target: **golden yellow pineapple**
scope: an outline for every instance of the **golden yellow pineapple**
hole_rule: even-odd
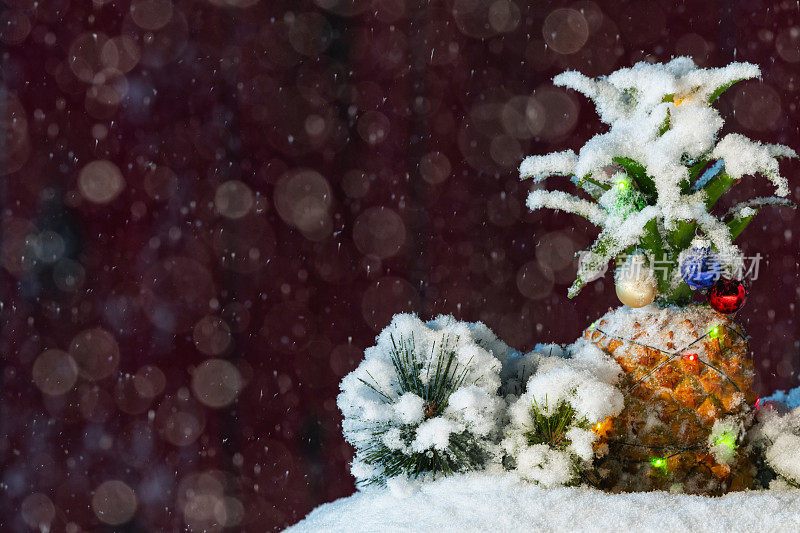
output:
[[[730,490],[742,490],[751,486],[753,469],[747,453],[738,453],[730,464],[720,464],[709,451],[709,436],[716,420],[732,416],[739,419],[744,429],[749,426],[751,409],[757,398],[751,388],[753,381],[753,366],[744,332],[734,320],[705,306],[671,307],[659,308],[654,305],[639,309],[620,308],[603,317],[584,332],[584,336],[617,361],[624,371],[619,386],[625,395],[625,407],[619,415],[597,428],[609,450],[597,465],[604,487],[616,491],[653,490],[679,490],[693,493],[720,494]]]

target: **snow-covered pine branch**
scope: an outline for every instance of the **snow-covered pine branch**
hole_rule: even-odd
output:
[[[698,69],[688,71],[683,78],[685,85],[692,87],[697,87],[697,97],[712,102],[723,91],[735,83],[741,81],[749,79],[758,78],[761,76],[760,68],[756,65],[743,62],[735,62],[720,68]]]
[[[632,101],[621,91],[603,78],[595,80],[575,71],[566,71],[552,78],[554,85],[567,87],[580,92],[595,103],[598,114],[602,122],[609,124],[629,114],[634,106]]]
[[[512,466],[520,477],[549,488],[574,483],[579,477],[580,471],[590,464],[595,454],[593,444],[598,438],[598,432],[591,429],[622,410],[624,401],[622,392],[615,386],[621,373],[619,365],[591,343],[582,339],[567,348],[570,358],[556,357],[540,357],[538,370],[528,381],[525,393],[509,406],[509,423],[504,429],[505,438],[502,443]]]
[[[360,485],[386,482],[390,478],[406,476],[435,476],[483,468],[494,456],[505,402],[499,397],[501,361],[508,357],[509,348],[495,337],[484,324],[459,322],[449,315],[424,323],[416,315],[400,314],[378,335],[376,346],[365,349],[365,358],[357,368],[343,379],[337,403],[344,417],[342,425],[345,439],[357,449],[351,472]]]

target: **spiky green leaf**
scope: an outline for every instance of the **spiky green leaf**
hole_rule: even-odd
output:
[[[659,125],[658,134],[659,137],[663,135],[669,130],[670,126],[670,112],[667,108],[667,112],[664,120],[660,126]]]
[[[667,241],[669,246],[675,255],[689,246],[696,233],[697,226],[695,222],[691,221],[678,220],[676,224],[675,228],[667,233]]]
[[[731,81],[716,88],[710,95],[708,99],[709,103],[714,103],[719,96],[732,86],[737,83],[748,78],[740,78],[735,80]]]
[[[722,172],[714,178],[709,181],[703,188],[706,194],[706,208],[710,210],[720,197],[732,187],[737,181],[724,172]]]
[[[656,219],[650,219],[644,226],[644,232],[639,241],[641,248],[645,250],[652,259],[659,261],[667,256],[667,252],[663,245],[662,237],[658,229],[658,225]],[[653,269],[658,283],[658,288],[660,292],[668,290],[668,279],[663,270],[659,269]]]
[[[641,164],[633,159],[625,157],[613,157],[612,161],[623,167],[625,171],[635,182],[640,191],[644,193],[650,199],[657,197],[657,191],[653,178],[647,175],[645,167]]]
[[[734,218],[726,223],[729,229],[731,236],[731,241],[735,240],[750,223],[756,214],[750,216]]]

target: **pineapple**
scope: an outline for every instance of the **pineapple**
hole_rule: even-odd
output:
[[[751,408],[756,400],[752,387],[754,372],[746,338],[741,327],[729,317],[717,313],[706,306],[633,310],[621,308],[602,318],[584,332],[584,337],[617,360],[624,373],[619,385],[625,396],[625,407],[618,416],[602,427],[601,442],[607,444],[608,452],[598,463],[598,472],[604,476],[604,486],[618,491],[679,489],[686,492],[712,494],[751,487],[752,469],[746,454],[738,454],[733,464],[720,464],[708,450],[708,443],[715,421],[722,417],[736,417],[745,429],[751,424]]]
[[[733,242],[762,206],[791,205],[787,180],[778,173],[778,157],[797,157],[789,147],[763,144],[733,133],[716,140],[724,121],[711,104],[726,89],[738,81],[759,76],[758,66],[738,62],[719,69],[698,69],[689,58],[681,57],[664,64],[641,63],[594,80],[575,72],[564,72],[553,81],[580,91],[595,102],[600,117],[611,129],[592,138],[577,154],[570,150],[525,159],[520,168],[521,177],[539,181],[551,175],[568,176],[583,196],[537,188],[527,197],[529,209],[548,208],[579,214],[600,228],[600,234],[581,258],[577,275],[568,295],[573,298],[590,281],[601,276],[611,259],[624,266],[632,253],[642,259],[650,289],[638,292],[656,301],[627,302],[642,308],[621,307],[608,313],[585,331],[583,336],[616,360],[624,371],[619,386],[625,396],[625,407],[619,415],[595,427],[603,454],[596,464],[602,486],[615,491],[670,489],[711,495],[752,486],[752,465],[740,438],[751,422],[753,369],[745,333],[731,316],[719,314],[706,305],[692,304],[693,291],[681,277],[680,260],[701,239],[713,250],[727,276],[740,276],[743,268],[742,254]],[[721,215],[710,212],[721,196],[746,174],[768,177],[775,187],[775,196],[740,202]],[[742,432],[720,438],[716,428],[733,422]],[[718,446],[727,447],[730,454],[718,454]]]

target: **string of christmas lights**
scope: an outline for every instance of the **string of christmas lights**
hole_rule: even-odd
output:
[[[739,386],[721,369],[707,361],[702,360],[696,353],[685,354],[686,351],[707,338],[717,338],[721,335],[720,326],[737,335],[746,345],[748,354],[750,349],[748,339],[740,331],[723,324],[714,327],[705,334],[682,348],[671,352],[660,348],[611,334],[598,327],[594,322],[589,328],[599,332],[609,338],[653,350],[667,355],[667,356],[624,392],[625,397],[629,396],[634,389],[670,361],[680,356],[685,357],[709,367],[723,377],[735,387],[737,392],[741,392]],[[705,448],[705,439],[701,438],[693,444],[688,446],[677,446],[673,445],[661,446],[647,445],[616,440],[608,440],[610,444],[646,449],[651,451],[658,450],[677,450],[672,454],[652,457],[648,460],[635,460],[627,459],[626,462],[633,463],[641,463],[649,461],[654,468],[667,470],[668,466],[667,460],[680,454]],[[716,438],[713,444],[726,446],[732,450],[736,448],[735,437],[726,433]],[[603,425],[599,422],[596,429],[600,429]]]

